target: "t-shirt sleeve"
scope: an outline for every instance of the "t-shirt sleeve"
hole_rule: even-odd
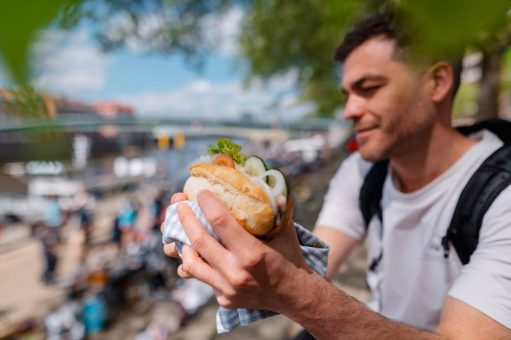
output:
[[[363,179],[369,168],[370,164],[362,160],[359,154],[355,153],[343,161],[339,169],[331,181],[321,210],[317,221],[316,226],[329,227],[341,231],[350,236],[358,240],[363,238],[365,231],[363,218],[358,205],[360,187],[361,187]]]
[[[463,267],[460,275],[455,281],[448,294],[472,306],[508,328],[511,328],[511,187],[507,187],[496,199],[490,207],[484,217],[478,245],[468,264]]]

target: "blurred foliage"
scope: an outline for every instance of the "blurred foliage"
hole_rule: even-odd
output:
[[[511,7],[511,1],[507,0],[484,1],[478,0],[460,0],[442,1],[438,0],[380,1],[344,1],[328,0],[304,1],[267,0],[253,2],[244,24],[241,39],[242,50],[250,62],[251,73],[269,77],[277,73],[284,73],[292,69],[299,70],[299,82],[302,89],[302,99],[306,101],[310,100],[318,104],[316,114],[322,116],[331,116],[342,100],[337,89],[339,79],[334,78],[333,52],[344,35],[354,21],[366,15],[391,7],[400,13],[412,37],[411,48],[416,56],[430,58],[459,55],[469,46],[492,51],[491,57],[499,56],[494,45],[509,46],[508,12]],[[482,111],[496,114],[493,108],[481,107]],[[484,99],[499,90],[490,88]],[[489,70],[489,72],[498,72],[501,70]]]
[[[475,115],[477,112],[477,107],[476,103],[477,95],[477,85],[474,83],[467,84],[461,84],[456,97],[453,109],[453,114],[454,118],[466,117]]]
[[[210,15],[220,15],[233,6],[243,6],[244,0],[146,0],[142,1],[130,0],[79,0],[81,1],[57,21],[61,28],[71,28],[85,21],[92,22],[91,30],[104,51],[110,51],[135,43],[142,53],[159,54],[182,53],[192,66],[200,69],[206,56],[215,46],[215,42],[209,39],[203,23]]]
[[[505,91],[511,91],[511,48],[507,48],[503,58],[504,59],[503,66],[503,72],[502,76],[501,89]]]
[[[1,109],[11,116],[15,116],[19,117],[23,115],[24,118],[44,119],[45,118],[51,117],[52,113],[44,96],[38,92],[32,87],[27,85],[25,86],[21,86],[13,89],[5,90],[0,90],[0,109]]]
[[[269,78],[276,74],[284,74],[290,71],[298,71],[298,86],[302,91],[301,100],[314,102],[317,106],[316,115],[321,116],[331,116],[336,109],[342,104],[339,88],[339,80],[335,70],[335,65],[333,59],[334,52],[343,35],[343,27],[347,27],[355,17],[354,13],[361,12],[364,7],[364,1],[323,1],[297,0],[292,2],[283,0],[267,0],[263,1],[254,1],[244,20],[240,40],[241,52],[249,59],[250,74]]]
[[[30,76],[29,63],[29,52],[30,44],[39,30],[46,28],[65,11],[74,5],[80,0],[27,0],[23,1],[9,0],[2,0],[0,3],[0,54],[6,66],[10,76],[15,83],[22,85],[27,85]]]
[[[389,6],[397,8],[401,11],[413,35],[413,46],[420,55],[442,55],[463,50],[469,45],[487,52],[486,57],[495,59],[487,65],[498,65],[504,53],[502,47],[510,45],[509,14],[511,0],[452,0],[448,1],[428,0],[216,0],[51,0],[44,1],[28,0],[23,2],[5,0],[0,3],[0,51],[15,83],[24,84],[29,75],[27,60],[28,46],[36,31],[51,24],[70,29],[84,22],[92,22],[91,28],[101,46],[107,51],[134,44],[143,52],[160,54],[182,53],[192,66],[200,68],[207,53],[214,49],[217,42],[211,37],[209,24],[213,16],[218,16],[235,7],[242,9],[244,13],[239,40],[242,58],[248,62],[248,79],[259,78],[268,80],[271,76],[293,72],[298,74],[297,87],[301,92],[301,100],[317,103],[316,115],[329,117],[342,105],[342,97],[338,89],[339,81],[332,53],[352,23],[361,17]],[[492,93],[494,85],[490,85],[483,93]],[[494,66],[483,72],[500,72]]]
[[[511,8],[511,0],[493,0],[489,1],[475,0],[437,0],[417,1],[409,0],[403,2],[403,12],[408,24],[414,32],[415,39],[412,43],[415,49],[420,53],[444,55],[450,53],[456,53],[465,49],[469,46],[477,46],[481,48],[492,44],[503,31],[508,35],[507,29],[509,17],[508,13]]]

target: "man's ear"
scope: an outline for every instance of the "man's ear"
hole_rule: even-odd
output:
[[[428,74],[431,86],[430,93],[432,101],[437,103],[442,101],[451,96],[453,83],[454,83],[454,78],[452,66],[447,62],[441,61],[432,65],[429,69]]]

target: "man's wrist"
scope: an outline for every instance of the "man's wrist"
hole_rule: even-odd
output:
[[[321,303],[321,299],[327,296],[326,291],[329,285],[327,281],[315,272],[309,268],[298,268],[294,274],[290,275],[291,279],[279,293],[280,308],[276,312],[287,316],[291,319],[297,321],[305,316],[307,317],[320,309],[315,306]],[[314,318],[313,314],[309,317]]]

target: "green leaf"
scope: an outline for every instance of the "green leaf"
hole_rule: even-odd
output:
[[[240,165],[244,164],[246,157],[241,151],[241,146],[235,143],[231,140],[227,138],[217,138],[217,145],[210,145],[208,149],[210,154],[226,154],[230,156],[234,161]]]
[[[467,46],[486,45],[491,42],[494,35],[506,29],[508,18],[507,14],[511,7],[511,0],[494,0],[490,1],[472,0],[453,0],[449,1],[439,0],[429,0],[427,1],[405,1],[403,8],[407,21],[414,33],[412,44],[418,54],[434,55],[447,55],[464,50]]]
[[[27,0],[23,1],[11,0],[2,0],[0,3],[0,54],[13,81],[20,85],[27,84],[30,76],[29,66],[29,54],[30,44],[38,31],[50,25],[52,21],[56,19],[63,8],[79,1],[77,0]]]

